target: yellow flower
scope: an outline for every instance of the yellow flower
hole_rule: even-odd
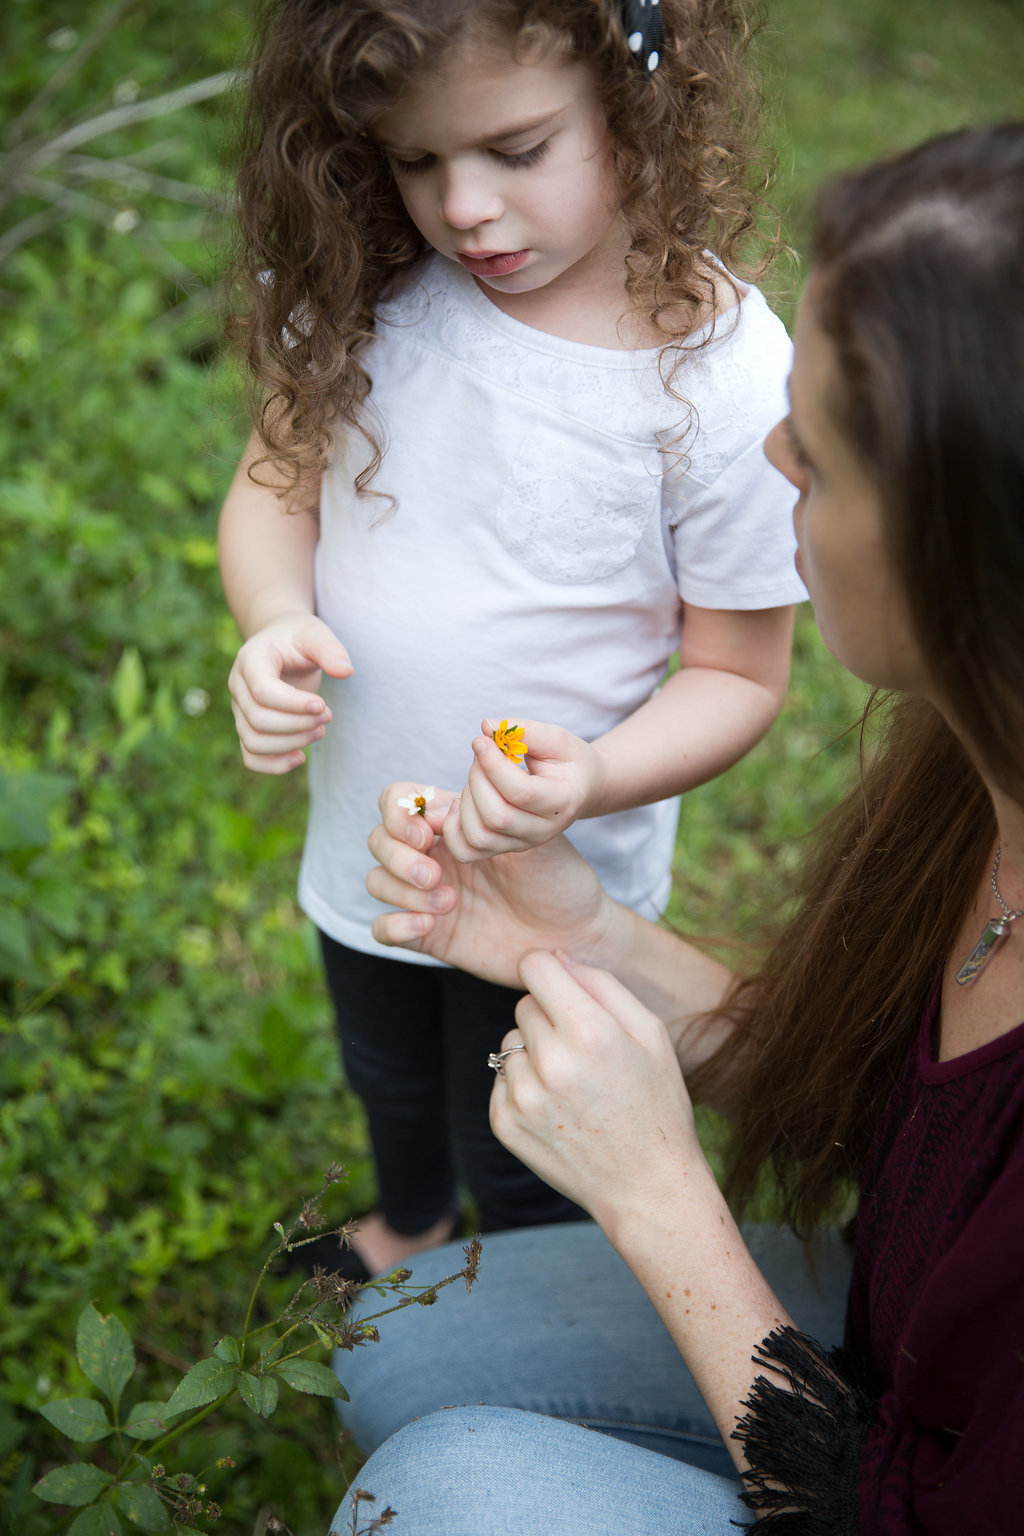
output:
[[[493,740],[506,757],[513,763],[521,764],[529,749],[523,738],[525,727],[514,725],[510,726],[507,720],[503,720],[492,734]]]
[[[434,799],[436,791],[431,787],[422,792],[399,798],[396,802],[398,806],[407,810],[409,815],[416,815],[425,816],[427,805]]]

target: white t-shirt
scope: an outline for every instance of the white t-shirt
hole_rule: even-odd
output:
[[[529,328],[498,310],[462,269],[435,254],[378,313],[377,334],[366,355],[375,413],[384,430],[385,458],[372,486],[398,503],[355,494],[354,475],[366,460],[366,445],[355,431],[339,446],[323,481],[316,586],[318,612],[349,650],[355,672],[345,681],[322,680],[333,723],[309,754],[310,814],[299,884],[300,905],[325,933],[354,949],[415,963],[435,963],[422,956],[376,945],[369,924],[382,909],[363,884],[373,861],[366,847],[382,787],[399,778],[458,791],[465,783],[482,717],[551,721],[588,740],[602,735],[651,697],[678,643],[683,601],[706,608],[759,609],[789,604],[806,596],[793,566],[792,489],[762,456],[763,435],[784,411],[790,345],[783,327],[754,288],[720,321],[712,342],[684,360],[674,383],[684,401],[665,393],[656,350],[618,351],[567,341]],[[653,919],[667,902],[678,805],[674,799],[575,824],[569,834],[614,897]],[[689,420],[684,459],[658,451]]]

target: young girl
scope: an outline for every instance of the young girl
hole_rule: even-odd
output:
[[[281,0],[269,8],[255,55],[240,202],[250,365],[264,393],[256,433],[227,498],[220,531],[225,592],[246,637],[229,681],[246,765],[284,773],[310,756],[311,816],[299,884],[301,903],[321,931],[349,1083],[365,1099],[380,1183],[380,1209],[361,1222],[352,1273],[358,1278],[450,1233],[460,1177],[475,1195],[484,1229],[560,1220],[576,1210],[502,1149],[488,1127],[486,1057],[512,1022],[516,993],[410,955],[397,959],[372,939],[366,844],[381,786],[401,777],[418,791],[461,781],[483,711],[529,724],[526,776],[480,736],[467,793],[446,834],[462,858],[544,840],[565,826],[620,900],[653,918],[668,896],[677,793],[721,772],[753,746],[776,714],[787,682],[792,602],[800,597],[785,487],[764,463],[759,440],[781,405],[789,342],[757,291],[729,274],[754,218],[742,17],[730,0],[667,0],[660,8],[594,0]],[[677,644],[680,669],[658,690]]]
[[[364,1451],[401,1429],[359,1472],[359,1482],[418,1536],[600,1532],[602,1536],[729,1535],[738,1525],[805,1536],[995,1536],[1020,1530],[1024,1394],[1024,638],[1019,612],[1024,572],[1024,307],[1018,278],[1024,238],[1024,123],[956,133],[842,180],[821,201],[812,272],[796,329],[790,416],[769,436],[768,455],[793,484],[800,566],[826,643],[858,677],[897,691],[884,740],[825,834],[803,882],[803,901],[760,974],[743,982],[680,939],[610,901],[566,842],[466,867],[433,848],[430,881],[410,878],[424,860],[391,802],[372,838],[379,896],[408,910],[377,918],[378,935],[528,986],[495,1083],[491,1111],[497,1134],[547,1179],[589,1208],[596,1222],[487,1238],[479,1286],[386,1329],[380,1345],[340,1357],[348,1421]],[[860,1184],[853,1250],[833,1231],[810,1274],[792,1231],[738,1230],[697,1141],[688,1090],[732,1112],[735,1193],[749,1193],[770,1161],[789,1217],[804,1233],[844,1212]],[[461,1265],[447,1248],[415,1264],[424,1285]],[[355,1529],[347,1501],[332,1530]]]

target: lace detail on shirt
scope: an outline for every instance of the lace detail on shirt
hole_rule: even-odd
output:
[[[652,453],[652,473],[639,473],[610,455],[605,460],[591,443],[587,454],[572,455],[560,433],[541,430],[531,432],[516,458],[497,509],[496,524],[500,540],[511,554],[537,576],[554,582],[580,584],[602,579],[624,568],[634,558],[648,523],[660,510],[660,484],[657,475],[657,454]]]
[[[685,355],[672,384],[680,399],[665,391],[658,350],[621,353],[567,342],[509,321],[496,309],[491,320],[443,257],[428,258],[405,287],[378,310],[378,334],[415,327],[416,344],[431,347],[488,379],[544,405],[559,417],[576,420],[618,439],[670,447],[661,469],[683,456],[683,466],[705,487],[735,458],[740,444],[760,442],[767,428],[763,383],[756,370],[756,358],[778,360],[780,326],[755,289],[742,305],[742,326],[737,311],[724,316],[713,340],[704,348]]]

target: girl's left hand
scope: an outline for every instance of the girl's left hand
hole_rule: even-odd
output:
[[[523,851],[549,842],[580,816],[592,814],[601,783],[601,763],[596,748],[560,727],[516,718],[524,728],[528,749],[524,768],[508,760],[490,736],[498,721],[482,721],[482,735],[473,741],[474,760],[457,809],[443,825],[444,842],[458,863],[470,863],[502,853]]]
[[[662,1202],[678,1203],[690,1169],[707,1167],[697,1139],[691,1103],[665,1025],[609,973],[591,967],[574,965],[555,954],[536,950],[522,957],[519,977],[530,993],[516,1006],[517,1027],[502,1041],[502,1050],[519,1043],[527,1048],[509,1057],[495,1082],[490,1107],[491,1125],[500,1140],[548,1183],[586,1208],[605,1229],[614,1228],[616,1216],[638,1208],[670,1208]]]

